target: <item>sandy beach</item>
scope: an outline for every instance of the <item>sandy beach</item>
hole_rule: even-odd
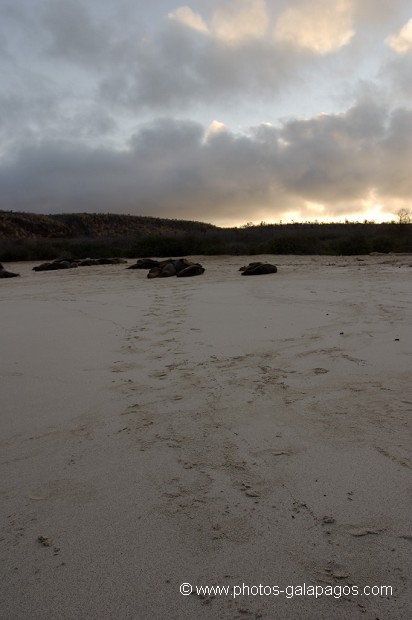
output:
[[[1,332],[0,337],[0,576],[0,617],[6,620],[211,619],[349,619],[407,620],[412,617],[411,423],[412,285],[412,254],[354,257],[192,257],[207,269],[202,277],[147,280],[146,271],[125,269],[125,265],[106,265],[51,272],[32,272],[33,263],[10,263],[4,266],[22,276],[0,281]],[[267,260],[278,265],[278,274],[243,278],[237,269],[253,260]],[[198,589],[213,586],[228,587],[227,593]],[[383,586],[392,590],[369,591]]]

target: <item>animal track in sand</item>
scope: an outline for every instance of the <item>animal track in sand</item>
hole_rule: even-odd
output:
[[[365,527],[361,527],[359,528],[353,528],[349,530],[348,531],[349,534],[354,537],[361,537],[369,535],[378,535],[386,530],[386,528],[377,528]]]
[[[366,361],[362,359],[351,356],[347,354],[341,354],[340,357],[349,361],[355,363],[360,366],[364,366],[366,365]]]
[[[73,428],[61,430],[54,430],[40,435],[36,435],[28,437],[26,441],[53,440],[58,440],[65,441],[72,438],[83,440],[81,439],[91,440],[93,439],[93,435],[89,426],[85,425],[81,425],[81,426]]]
[[[292,456],[298,453],[298,451],[294,449],[288,448],[280,448],[276,449],[276,448],[269,447],[269,448],[253,450],[250,451],[250,454],[255,457],[269,457],[269,459],[264,458],[265,462],[267,461],[272,464],[279,461],[279,457],[287,457]]]
[[[24,515],[18,515],[14,513],[7,516],[2,525],[2,534],[0,537],[0,542],[3,541],[14,547],[19,545],[32,530],[36,527],[37,519],[36,513],[31,513],[31,512]]]
[[[251,525],[251,521],[246,517],[230,517],[222,514],[212,525],[210,533],[211,538],[215,540],[220,540],[225,539],[231,542],[239,544],[245,544],[255,537],[255,530]]]
[[[391,453],[387,450],[378,446],[375,446],[375,449],[381,454],[392,461],[397,463],[403,467],[410,469],[412,469],[412,466],[409,460],[410,459],[399,457]]]
[[[313,575],[313,579],[318,582],[325,583],[329,585],[334,585],[345,579],[350,578],[350,571],[346,569],[344,565],[337,563],[333,561],[329,561],[326,566],[318,569],[312,567],[311,574]]]
[[[151,372],[149,375],[149,377],[151,377],[159,379],[163,379],[168,377],[170,375],[166,372],[162,371],[154,371],[156,372]]]
[[[85,503],[92,500],[97,494],[94,486],[90,483],[78,480],[68,479],[58,479],[56,480],[51,480],[37,487],[29,492],[28,497],[29,499],[37,501],[58,500],[66,500],[77,503]]]
[[[114,373],[122,373],[136,368],[138,367],[134,364],[130,363],[121,361],[117,361],[112,364],[111,372]]]
[[[174,478],[169,481],[170,490],[162,493],[167,502],[159,508],[161,512],[169,516],[179,516],[178,523],[183,530],[186,522],[181,519],[183,515],[192,521],[191,530],[197,531],[198,542],[202,544],[209,542],[226,540],[234,543],[241,544],[248,542],[254,537],[255,533],[249,518],[237,515],[232,517],[226,497],[208,493],[211,483],[209,476],[204,474],[200,479],[199,472],[184,483],[180,478]]]
[[[328,359],[332,359],[334,361],[342,359],[355,363],[360,366],[366,365],[366,361],[362,359],[355,357],[345,353],[338,347],[331,347],[323,349],[312,349],[308,351],[304,351],[300,353],[297,353],[297,357],[300,358],[315,356],[328,356]]]

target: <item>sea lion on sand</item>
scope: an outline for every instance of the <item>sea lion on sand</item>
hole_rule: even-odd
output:
[[[68,259],[60,258],[50,262],[46,262],[32,268],[35,271],[46,271],[64,269],[75,268],[85,266],[114,265],[116,264],[127,263],[126,259],[116,257],[112,258],[107,258],[101,257],[103,258]]]
[[[123,264],[127,263],[127,260],[122,258],[117,257],[114,257],[110,258],[100,258],[96,259],[98,265],[108,265]]]
[[[138,259],[136,263],[129,266],[127,269],[151,269],[159,266],[159,261],[153,259],[147,258],[140,258],[142,259]]]
[[[21,275],[19,274],[7,271],[1,263],[0,264],[0,278],[8,278],[17,277]]]
[[[72,263],[66,260],[55,260],[57,261],[43,263],[40,265],[33,267],[33,271],[48,271],[53,270],[68,269],[72,267],[78,267],[77,263]]]
[[[277,272],[277,267],[274,265],[266,263],[252,263],[245,267],[241,268],[242,274],[240,274],[244,276],[251,275],[262,275],[269,274]]]
[[[173,264],[175,268],[177,273],[188,267],[192,264],[191,262],[184,258],[180,258],[173,261]]]
[[[205,269],[199,264],[193,264],[185,268],[178,273],[177,272],[177,277],[189,277],[193,276],[202,275],[205,271]]]
[[[78,264],[79,267],[84,266],[93,266],[98,264],[97,259],[87,258],[79,261]]]
[[[174,262],[168,262],[161,270],[161,272],[159,277],[168,277],[175,276],[176,274],[176,269],[173,263]]]
[[[239,270],[240,271],[244,271],[253,267],[264,264],[265,263],[259,262],[252,262],[248,264],[250,265],[240,267]]]
[[[78,268],[78,263],[76,262],[64,259],[56,259],[56,261],[43,263],[37,266],[33,267],[33,271],[45,271],[65,269],[74,268]]]
[[[149,272],[147,276],[150,279],[161,277],[170,277],[176,275],[176,270],[172,262],[167,262],[163,267],[159,265],[160,266],[153,267]]]
[[[199,263],[193,263],[187,259],[183,258],[178,259],[169,259],[159,262],[157,266],[153,267],[149,272],[147,276],[150,279],[158,277],[169,277],[173,276],[184,277],[199,275],[203,274],[205,270]]]
[[[160,277],[160,276],[162,269],[159,266],[151,268],[147,275],[147,278],[151,279],[155,278]]]

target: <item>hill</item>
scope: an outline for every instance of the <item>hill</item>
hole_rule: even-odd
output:
[[[51,260],[63,257],[72,259],[120,257],[129,258],[227,254],[232,255],[282,254],[325,255],[359,255],[374,252],[412,252],[412,224],[402,222],[378,224],[372,222],[358,223],[335,223],[329,224],[307,223],[246,225],[240,228],[222,228],[201,222],[140,216],[88,213],[45,215],[6,211],[0,211],[0,261],[7,262],[23,260]]]
[[[217,229],[213,225],[199,222],[151,217],[112,214],[80,213],[42,215],[22,212],[0,211],[0,239],[16,240],[21,239],[34,239],[51,238],[55,239],[135,237],[159,234],[188,233],[186,232],[198,233]]]

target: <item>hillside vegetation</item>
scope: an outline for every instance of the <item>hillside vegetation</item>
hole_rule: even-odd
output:
[[[201,232],[205,230],[217,228],[212,225],[199,222],[150,217],[110,214],[81,213],[45,215],[10,211],[0,211],[0,239],[76,238],[82,237],[95,238],[138,236],[154,234],[172,234],[177,231],[182,232]]]
[[[311,223],[246,225],[240,228],[222,228],[201,222],[151,217],[109,214],[93,214],[89,213],[45,215],[8,211],[0,211],[0,261],[35,260],[49,260],[63,256],[71,258],[102,257],[118,256],[127,258],[156,256],[160,257],[197,255],[236,254],[250,255],[259,254],[312,254],[343,255],[366,254],[373,252],[412,252],[412,224],[403,222],[379,224],[370,222],[364,223],[327,224]]]

